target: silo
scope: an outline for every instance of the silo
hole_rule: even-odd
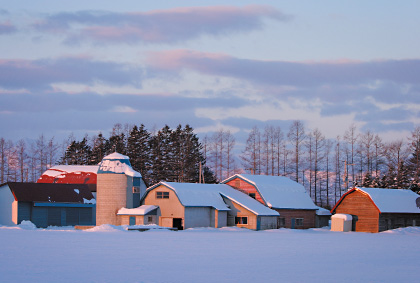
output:
[[[120,225],[117,215],[118,210],[124,207],[129,208],[137,207],[139,205],[140,193],[140,183],[144,184],[141,178],[141,174],[133,170],[128,157],[117,153],[113,153],[105,157],[104,157],[99,166],[97,177],[96,215],[96,225],[108,224],[115,225]]]

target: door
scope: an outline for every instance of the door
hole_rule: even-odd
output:
[[[175,228],[177,228],[179,230],[183,230],[182,222],[182,218],[173,218],[173,223],[172,227]]]
[[[135,216],[130,216],[129,219],[129,225],[131,226],[132,225],[136,225],[136,220]]]
[[[291,229],[295,229],[295,218],[291,218]]]

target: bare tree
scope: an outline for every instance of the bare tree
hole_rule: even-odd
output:
[[[302,154],[301,149],[302,146],[305,139],[305,133],[304,126],[302,122],[298,120],[295,120],[291,125],[289,129],[288,136],[288,138],[290,142],[293,147],[294,161],[293,159],[295,170],[295,179],[297,183],[299,180],[299,172],[300,158]]]
[[[23,182],[28,180],[27,165],[28,156],[26,152],[26,144],[24,140],[22,139],[17,142],[16,148],[18,160],[18,162],[20,170],[20,181]]]
[[[346,154],[347,164],[354,164],[356,151],[356,147],[358,138],[358,135],[356,131],[356,127],[353,123],[345,133],[344,136],[344,141],[346,141],[348,145],[347,147],[346,145],[346,151],[349,151],[350,154]],[[354,167],[356,167],[352,165],[351,167],[352,177],[352,181],[354,185],[355,179],[355,172]],[[350,149],[347,149],[349,145]]]
[[[247,139],[245,148],[240,157],[245,170],[251,171],[251,174],[260,174],[260,168],[261,164],[260,155],[260,147],[261,135],[259,129],[256,127],[254,127],[249,134]]]
[[[0,182],[1,184],[5,182],[6,165],[6,150],[7,152],[6,146],[6,142],[4,138],[0,138]]]
[[[325,137],[319,130],[320,129],[315,129],[312,134],[313,135],[313,139],[314,147],[313,145],[314,157],[314,192],[315,202],[321,204],[322,206],[321,188],[317,185],[319,181],[319,171],[320,171],[322,167],[321,166],[325,156],[324,154],[325,142],[326,142]],[[317,200],[317,191],[319,188],[319,202]]]

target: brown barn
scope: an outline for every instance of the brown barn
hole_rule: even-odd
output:
[[[286,177],[278,176],[237,174],[223,181],[223,183],[228,185],[250,196],[266,206],[279,212],[280,216],[278,220],[278,228],[282,227],[296,229],[316,228],[316,212],[318,208],[313,202],[303,186]]]
[[[353,230],[361,232],[379,232],[400,227],[415,226],[420,226],[420,196],[410,190],[394,189],[366,188],[353,188],[343,195],[330,212],[335,213],[349,214],[353,216]]]

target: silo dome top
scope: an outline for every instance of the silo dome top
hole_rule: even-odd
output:
[[[133,169],[129,160],[129,157],[115,152],[111,154],[104,157],[99,166],[98,173],[99,174],[107,173],[120,174],[124,174],[128,176],[135,177],[141,177],[141,174]]]
[[[103,158],[105,161],[105,159],[110,160],[116,160],[114,159],[121,160],[129,160],[129,157],[116,152],[113,153],[108,155]]]

